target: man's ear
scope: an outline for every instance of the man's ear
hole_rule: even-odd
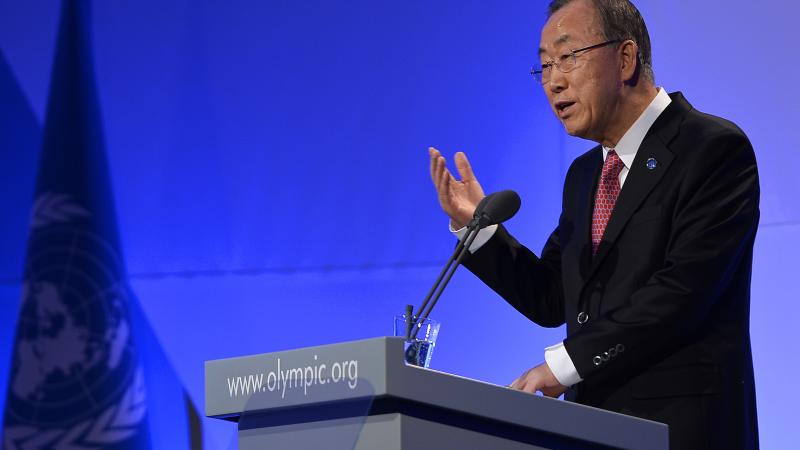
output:
[[[632,40],[625,40],[620,45],[621,64],[620,68],[622,81],[626,84],[636,85],[640,74],[641,68],[638,45]]]

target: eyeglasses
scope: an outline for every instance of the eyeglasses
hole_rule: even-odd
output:
[[[539,66],[532,67],[530,73],[538,82],[544,85],[550,81],[553,66],[562,73],[567,73],[579,67],[579,62],[575,54],[584,52],[616,43],[621,42],[620,38],[578,49],[572,50],[568,53],[560,56],[557,61],[551,60]]]

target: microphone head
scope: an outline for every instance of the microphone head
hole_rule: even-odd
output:
[[[496,194],[495,192],[484,197],[479,203],[476,207],[473,217],[478,220],[482,215],[485,209],[488,202],[492,200],[492,199]]]
[[[521,205],[521,200],[518,194],[512,190],[504,190],[489,195],[483,199],[476,210],[476,215],[480,220],[480,227],[482,228],[487,226],[501,223],[513,217],[518,211]]]

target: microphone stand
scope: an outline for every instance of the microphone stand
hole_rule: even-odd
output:
[[[459,242],[447,263],[437,278],[434,284],[426,296],[421,306],[417,311],[421,313],[415,321],[411,315],[411,325],[406,327],[409,332],[411,327],[415,328],[412,333],[407,334],[407,339],[415,339],[420,329],[419,325],[427,318],[443,292],[456,270],[468,251],[472,243],[477,236],[483,224],[481,218],[476,216],[467,226],[467,232]]]

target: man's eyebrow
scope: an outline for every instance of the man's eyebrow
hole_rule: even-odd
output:
[[[554,41],[553,46],[557,45],[562,44],[570,40],[571,36],[570,35],[565,33],[561,35]],[[539,47],[539,53],[540,57],[543,53],[546,53],[546,51],[543,47]]]

